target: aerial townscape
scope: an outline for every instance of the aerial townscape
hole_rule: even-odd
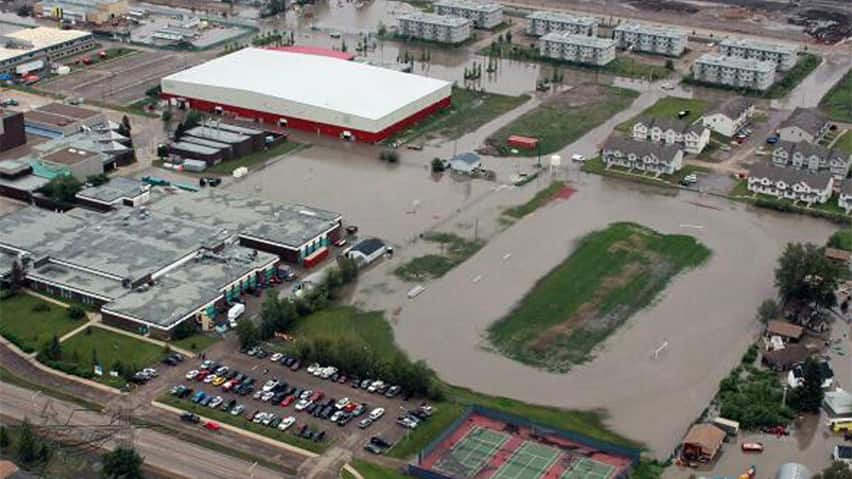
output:
[[[852,479],[852,1],[836,0],[8,0],[0,2],[0,479]]]

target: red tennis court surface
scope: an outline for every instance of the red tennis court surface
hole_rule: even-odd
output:
[[[613,479],[621,476],[632,466],[631,458],[603,452],[592,447],[568,439],[557,434],[530,426],[519,426],[473,412],[426,456],[422,458],[418,468],[434,471],[444,477],[456,479]]]
[[[556,194],[556,198],[569,199],[577,190],[574,189],[570,187],[566,186]]]

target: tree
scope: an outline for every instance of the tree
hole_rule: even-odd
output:
[[[387,32],[387,29],[383,22],[380,21],[378,24],[377,31],[378,36],[381,37],[385,36]]]
[[[128,115],[123,115],[119,129],[119,133],[125,136],[129,136],[132,129],[130,121]]]
[[[840,461],[836,461],[821,472],[813,476],[813,479],[852,479],[852,469],[846,464]]]
[[[137,453],[135,449],[120,447],[103,456],[103,466],[102,473],[105,478],[114,479],[143,479],[142,466],[144,458]]]
[[[33,15],[33,8],[31,5],[23,4],[18,7],[16,11],[16,14],[21,17],[28,17]]]
[[[48,359],[52,361],[57,361],[61,359],[62,355],[61,343],[59,341],[58,337],[54,334],[50,342],[45,344],[44,348],[42,352],[44,356]]]
[[[341,40],[341,44],[340,51],[345,53],[346,52],[348,51],[348,47],[345,41],[346,40]]]
[[[94,186],[99,186],[109,182],[110,178],[105,174],[101,173],[101,174],[86,176],[86,182]]]
[[[75,304],[68,307],[68,315],[71,319],[75,320],[79,320],[85,318],[85,310],[80,306]]]
[[[824,256],[823,249],[811,243],[788,243],[782,255],[779,259],[779,264],[775,271],[775,285],[779,290],[779,294],[785,303],[791,300],[798,300],[807,304],[814,303],[819,307],[833,307],[836,301],[834,291],[837,285],[840,272],[839,267]]]
[[[172,334],[173,339],[178,340],[184,339],[191,336],[195,334],[197,330],[197,326],[194,320],[187,320],[182,322],[175,326],[174,330]]]
[[[190,110],[186,115],[183,124],[184,129],[187,130],[195,127],[199,125],[203,120],[203,116],[198,111],[194,110]]]
[[[509,31],[507,31],[505,35],[505,39],[506,43],[511,44],[512,42],[512,34],[510,29]]]
[[[674,68],[674,63],[671,59],[667,59],[665,63],[665,68],[668,70],[673,71],[675,67]]]
[[[258,342],[258,331],[252,321],[244,319],[244,320],[238,322],[236,330],[241,347],[245,348],[255,346]]]
[[[445,166],[443,161],[439,158],[434,158],[431,163],[431,171],[434,173],[439,173],[445,171]]]
[[[157,156],[162,159],[168,157],[169,155],[169,148],[168,146],[164,144],[160,144],[157,148]]]
[[[765,299],[760,305],[757,311],[757,318],[760,322],[765,323],[771,320],[776,319],[781,315],[781,310],[777,302],[773,299]]]
[[[52,179],[45,185],[39,191],[54,200],[67,203],[73,202],[77,193],[82,189],[83,185],[80,181],[70,175],[58,175]]]
[[[14,292],[18,291],[25,283],[25,271],[23,266],[19,258],[17,258],[12,262],[11,269],[9,275],[8,281],[10,290]]]
[[[803,366],[803,383],[795,392],[792,403],[796,409],[802,412],[807,412],[814,413],[819,411],[823,400],[824,394],[822,387],[823,380],[821,367],[819,361],[811,357],[806,360]]]
[[[164,124],[168,125],[171,121],[173,117],[173,114],[171,110],[167,109],[162,112],[161,118],[164,123]]]
[[[0,424],[0,450],[6,450],[10,445],[10,439],[7,428]]]
[[[340,256],[337,260],[341,275],[342,280],[344,284],[348,284],[356,279],[358,275],[358,265],[355,260],[346,256]]]
[[[20,427],[18,436],[17,449],[18,459],[25,464],[31,464],[36,461],[38,454],[38,449],[39,443],[38,439],[35,435],[31,424],[27,418],[25,417]]]

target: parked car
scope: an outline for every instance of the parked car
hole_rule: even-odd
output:
[[[339,400],[335,403],[335,407],[338,409],[342,409],[347,406],[351,402],[349,398],[345,397]]]
[[[300,400],[296,403],[295,408],[298,411],[302,411],[306,409],[310,404],[312,404],[309,400],[305,399],[301,399],[303,400]]]
[[[769,144],[777,144],[779,141],[779,137],[777,136],[771,136],[766,139],[766,143]]]
[[[394,385],[389,387],[385,393],[385,397],[392,398],[399,394],[400,390],[401,392],[401,387],[397,385]]]
[[[367,443],[364,447],[365,450],[373,454],[380,455],[384,452],[384,449],[383,449],[376,445],[372,443]]]
[[[295,417],[291,416],[284,418],[278,426],[279,430],[283,431],[287,429],[292,426],[295,422]]]
[[[384,408],[374,408],[370,413],[369,416],[374,422],[383,416],[385,412]]]
[[[210,421],[206,423],[205,423],[204,427],[209,430],[212,431],[219,431],[221,427],[218,423]]]
[[[224,399],[220,396],[216,396],[206,405],[211,408],[215,408],[221,405]]]
[[[200,422],[200,417],[197,415],[189,412],[185,412],[180,415],[180,419],[185,422],[190,423],[196,424]]]
[[[365,429],[371,425],[374,421],[371,417],[367,417],[358,422],[358,427],[361,429]]]
[[[698,180],[696,174],[688,174],[680,181],[681,185],[686,186],[691,186],[696,184]]]
[[[286,395],[280,404],[282,407],[286,407],[290,405],[294,402],[296,401],[296,397],[292,395]]]
[[[245,406],[241,404],[237,404],[230,412],[230,414],[234,416],[237,416],[241,414],[245,411]]]
[[[270,361],[275,362],[279,362],[284,355],[281,353],[275,353],[270,356]]]

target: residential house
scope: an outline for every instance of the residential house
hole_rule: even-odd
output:
[[[767,322],[766,335],[770,337],[773,336],[780,336],[783,340],[788,341],[798,342],[804,334],[804,329],[800,326],[787,321],[777,320],[771,320]]]
[[[797,143],[786,141],[780,141],[774,147],[771,154],[772,161],[776,166],[806,169],[812,172],[823,170],[828,170],[838,180],[845,179],[849,172],[852,161],[852,155],[838,149],[828,149],[816,144],[804,142]]]
[[[767,163],[758,163],[750,171],[747,186],[749,191],[756,193],[768,195],[780,199],[786,199],[804,202],[810,204],[825,204],[830,198],[833,190],[834,178],[829,172],[822,172],[810,173],[805,170],[777,167]]]
[[[813,353],[804,344],[790,344],[783,348],[763,353],[762,358],[762,363],[772,370],[778,372],[784,372],[789,370],[806,360]]]
[[[713,460],[720,451],[726,436],[726,432],[715,425],[709,424],[695,424],[690,429],[682,442],[682,454],[683,458],[689,461],[709,462]]]
[[[655,118],[641,118],[634,124],[632,133],[635,140],[644,141],[648,140],[669,145],[679,144],[683,146],[684,152],[698,154],[706,147],[710,139],[710,130],[700,122],[692,123],[686,120]]]
[[[601,152],[603,161],[607,167],[618,166],[634,170],[671,175],[682,168],[683,158],[683,152],[679,146],[660,143],[642,142],[615,136],[611,136],[606,142]]]
[[[830,123],[828,117],[817,108],[796,108],[790,116],[779,125],[778,132],[779,138],[784,141],[799,142],[804,141],[812,143],[816,143],[830,128]]]
[[[852,210],[852,180],[845,180],[840,183],[838,203],[840,207],[844,209],[848,215]]]
[[[449,164],[450,170],[453,172],[465,174],[472,174],[477,170],[481,169],[481,160],[478,154],[467,152],[456,155],[450,159]]]
[[[716,108],[706,112],[702,118],[702,123],[711,130],[726,137],[732,137],[742,128],[747,124],[754,113],[754,103],[750,100],[743,97],[735,97],[724,102]]]

